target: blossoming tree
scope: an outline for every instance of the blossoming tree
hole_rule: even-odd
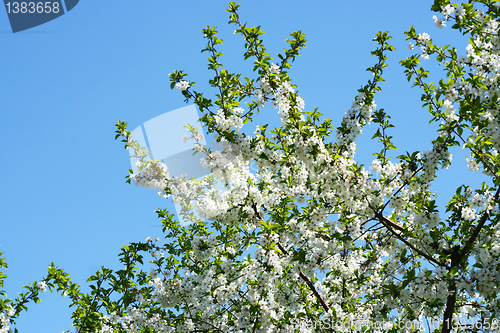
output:
[[[187,102],[194,102],[203,114],[202,123],[224,145],[223,151],[209,151],[199,143],[202,137],[196,126],[187,126],[203,164],[211,173],[201,180],[169,176],[167,165],[147,159],[147,152],[135,142],[121,120],[117,125],[117,134],[138,159],[138,174],[131,171],[127,181],[158,188],[159,194],[181,204],[183,218],[192,223],[182,228],[173,214],[161,209],[156,212],[162,220],[165,239],[149,239],[124,247],[119,257],[125,268],[115,272],[104,268],[88,279],[93,282],[91,294],[83,294],[64,272],[51,264],[46,278],[28,287],[28,292],[13,302],[0,301],[2,332],[7,332],[9,323],[42,289],[58,289],[72,297],[74,325],[82,332],[263,332],[417,332],[421,331],[450,332],[500,331],[500,226],[499,222],[500,168],[500,108],[498,100],[500,77],[499,3],[487,0],[453,4],[445,0],[436,0],[432,8],[441,15],[433,17],[438,28],[450,24],[470,38],[466,55],[460,56],[454,47],[434,45],[430,36],[410,28],[406,33],[411,49],[419,46],[419,52],[401,61],[409,82],[422,89],[422,103],[439,127],[430,151],[406,153],[390,160],[390,150],[396,149],[389,132],[391,127],[390,116],[373,102],[380,85],[387,55],[392,49],[387,32],[376,33],[375,65],[368,69],[374,77],[360,89],[338,128],[316,111],[306,111],[305,104],[287,73],[306,41],[300,30],[291,34],[288,47],[274,64],[260,37],[264,31],[241,24],[237,5],[229,3],[230,21],[245,40],[245,59],[252,59],[256,78],[243,78],[224,69],[216,46],[222,43],[215,28],[204,29],[209,68],[215,73],[209,84],[217,90],[217,100],[206,99],[181,70],[171,73],[171,87],[181,90]],[[485,173],[490,180],[473,188],[461,185],[440,214],[430,188],[438,169],[451,165],[451,147],[462,146],[469,151],[468,168]],[[381,146],[369,170],[356,160],[356,139],[367,125],[378,127],[374,136]],[[253,136],[240,131],[265,104],[276,108],[282,126],[270,130],[266,124],[258,125]],[[445,67],[446,77],[433,86],[420,61],[433,58]]]

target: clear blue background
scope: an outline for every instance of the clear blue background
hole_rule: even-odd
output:
[[[206,43],[200,30],[208,25],[218,26],[225,43],[220,49],[225,55],[222,60],[229,70],[250,75],[252,64],[243,62],[243,40],[228,23],[227,1],[150,1],[109,0],[105,1],[82,1],[70,12],[55,20],[24,32],[12,34],[6,12],[0,9],[0,121],[2,128],[0,158],[2,170],[0,189],[0,249],[8,261],[6,288],[9,297],[14,298],[24,285],[40,279],[46,274],[46,267],[51,261],[66,270],[76,282],[82,283],[102,265],[114,269],[119,268],[117,255],[123,244],[161,235],[161,225],[153,211],[158,208],[173,207],[170,201],[160,198],[154,190],[141,189],[125,183],[124,178],[130,166],[128,154],[114,137],[115,124],[120,120],[128,121],[130,130],[148,120],[165,112],[185,106],[180,92],[169,88],[168,74],[177,68],[186,71],[189,79],[198,82],[197,89],[213,96],[206,83],[213,75],[206,67],[206,53],[199,53]],[[374,100],[392,116],[396,127],[391,133],[400,152],[429,149],[435,126],[428,124],[429,116],[420,104],[420,91],[408,83],[398,62],[410,54],[403,33],[412,25],[420,32],[428,32],[437,44],[454,44],[463,55],[467,41],[458,32],[435,27],[430,8],[433,1],[243,1],[240,12],[241,20],[262,28],[266,33],[263,37],[271,57],[282,50],[290,33],[298,29],[307,34],[307,47],[290,72],[292,80],[305,100],[307,111],[316,108],[337,125],[359,89],[372,76],[364,70],[377,60],[369,53],[377,46],[372,40],[378,30],[389,30],[398,51],[390,53],[382,91]],[[69,299],[45,292],[40,305],[29,304],[29,312],[23,312],[16,327],[22,332],[61,332],[71,327]],[[441,205],[461,182],[476,184],[480,177],[468,171],[462,150],[455,150],[454,164],[435,185]],[[360,160],[370,163],[375,146],[369,139],[376,128],[370,127],[358,142]],[[277,124],[277,111],[267,108],[258,120]],[[430,60],[423,63],[442,77],[441,69]],[[252,125],[246,129],[251,133],[256,128]]]

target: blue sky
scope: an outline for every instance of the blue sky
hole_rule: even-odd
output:
[[[128,121],[130,130],[161,114],[185,106],[180,92],[169,88],[168,74],[177,69],[184,70],[190,80],[198,82],[197,89],[213,96],[206,83],[214,75],[206,69],[206,53],[199,53],[205,44],[201,30],[208,25],[217,26],[224,44],[220,49],[225,55],[222,59],[228,70],[251,75],[251,64],[243,61],[243,41],[228,24],[227,1],[151,1],[109,0],[105,1],[82,1],[70,12],[46,24],[15,34],[11,32],[6,12],[0,9],[0,38],[2,45],[0,68],[0,116],[4,137],[1,156],[3,175],[0,187],[0,247],[9,265],[5,286],[9,297],[14,298],[24,285],[43,278],[51,261],[64,269],[87,290],[85,280],[101,266],[118,269],[118,252],[123,244],[161,235],[161,226],[154,209],[174,206],[153,191],[126,184],[124,178],[130,166],[128,154],[114,137],[114,125],[120,120]],[[430,118],[420,104],[420,92],[408,83],[398,62],[410,54],[403,34],[412,24],[418,32],[428,32],[437,44],[453,44],[463,53],[467,42],[458,32],[435,27],[430,8],[433,1],[356,1],[338,1],[243,1],[240,10],[241,20],[262,28],[266,33],[263,37],[271,57],[288,45],[285,40],[295,29],[306,33],[307,47],[296,61],[290,74],[309,110],[316,108],[337,125],[358,90],[371,76],[364,70],[376,61],[369,53],[377,46],[372,40],[378,30],[389,31],[397,50],[390,55],[382,92],[375,98],[377,105],[391,114],[395,127],[392,134],[400,152],[429,149],[435,126],[427,124]],[[18,320],[17,328],[22,332],[55,332],[70,329],[69,299],[44,293],[40,305],[31,304]],[[468,171],[462,150],[452,151],[456,162],[436,184],[439,200],[444,200],[462,183],[476,184],[481,177]],[[375,146],[369,141],[376,128],[368,128],[358,142],[360,160],[369,163]],[[277,113],[271,109],[266,109],[257,120],[277,125]],[[430,61],[424,62],[440,78],[443,72]]]

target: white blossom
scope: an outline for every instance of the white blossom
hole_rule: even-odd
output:
[[[440,20],[435,14],[433,17],[435,25],[439,28],[442,29],[445,25],[446,27],[445,21]]]
[[[190,86],[189,82],[184,80],[182,80],[175,84],[176,89],[181,90],[183,91],[188,89]]]
[[[40,281],[37,283],[37,287],[41,292],[45,292],[47,289],[47,283],[44,281]]]

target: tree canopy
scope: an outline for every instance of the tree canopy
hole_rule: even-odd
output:
[[[46,278],[27,287],[28,291],[13,301],[0,298],[1,332],[8,332],[9,322],[16,318],[30,300],[38,301],[40,291],[58,289],[72,298],[74,324],[80,332],[347,332],[418,332],[423,330],[439,332],[499,331],[500,243],[499,205],[500,187],[500,108],[498,99],[500,79],[499,2],[475,1],[459,4],[436,0],[432,8],[436,26],[450,25],[470,40],[466,55],[461,55],[452,45],[436,46],[427,33],[419,33],[412,27],[405,33],[414,54],[400,61],[409,82],[422,91],[421,102],[439,128],[429,150],[404,153],[393,159],[390,152],[397,149],[391,137],[391,116],[374,103],[392,49],[388,32],[378,32],[375,37],[374,65],[367,70],[374,76],[356,92],[352,105],[337,127],[317,110],[305,109],[305,103],[288,72],[307,42],[302,31],[291,33],[287,48],[274,59],[266,52],[260,27],[251,27],[240,20],[236,3],[229,3],[230,22],[245,41],[244,58],[252,62],[255,76],[251,79],[224,69],[218,47],[222,42],[214,26],[204,29],[208,67],[215,75],[208,83],[216,90],[216,99],[207,99],[181,69],[170,74],[171,88],[180,90],[187,103],[195,103],[203,115],[201,122],[224,148],[215,152],[201,145],[202,131],[193,124],[186,126],[193,148],[209,172],[202,180],[168,174],[168,165],[148,158],[147,150],[135,142],[124,121],[118,121],[116,134],[139,161],[137,174],[130,169],[127,182],[156,188],[160,195],[182,205],[181,216],[191,224],[182,227],[173,213],[161,208],[156,212],[163,224],[164,237],[125,245],[119,257],[124,269],[114,271],[104,268],[89,278],[93,292],[84,295],[66,273],[52,264]],[[471,170],[482,171],[490,180],[474,187],[461,185],[440,212],[431,189],[437,170],[452,165],[451,150],[458,146],[471,152],[466,162]],[[373,137],[380,145],[370,166],[361,165],[356,156],[356,140],[367,126],[378,127]],[[253,117],[266,105],[276,109],[282,125],[271,129],[267,124],[258,124],[253,135],[243,134],[242,127],[253,125]],[[431,82],[423,60],[437,61],[445,70],[445,76],[436,83]]]

